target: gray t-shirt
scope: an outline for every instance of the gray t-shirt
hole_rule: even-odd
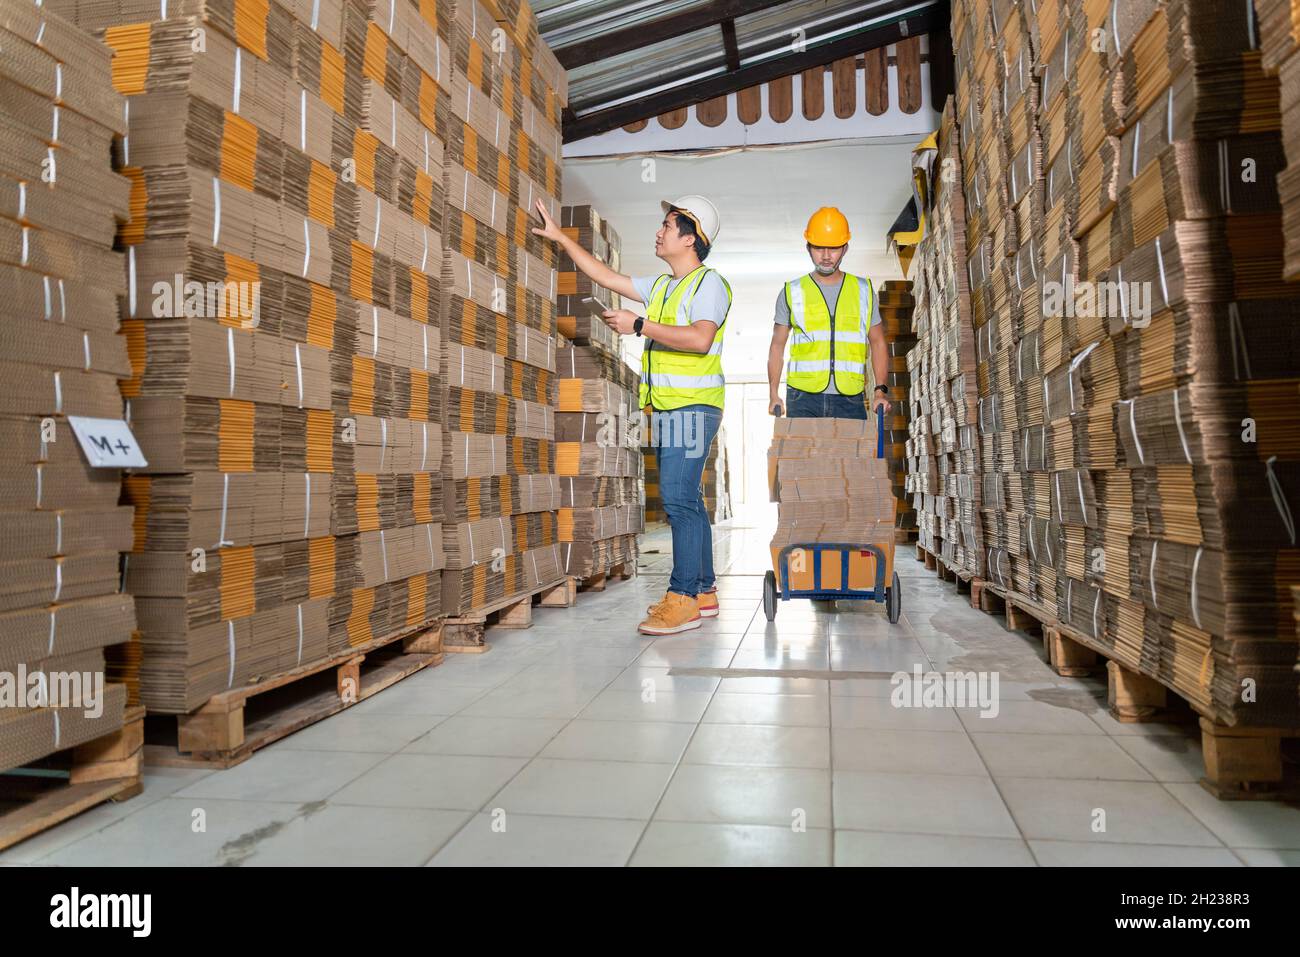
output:
[[[840,273],[834,283],[821,283],[814,278],[825,297],[833,321],[838,300],[843,285],[844,274]],[[775,306],[774,323],[778,325],[791,326],[791,313],[785,294],[784,284],[778,293]],[[872,313],[869,327],[881,323],[881,318],[877,297],[873,294]],[[838,394],[833,375],[829,380],[825,394]]]
[[[729,305],[729,299],[726,287],[718,273],[711,268],[702,278],[690,306],[690,318],[692,323],[699,321],[709,321],[721,326],[725,320]],[[643,303],[649,303],[653,286],[659,276],[631,277],[638,296]],[[670,279],[667,288],[666,297],[671,295],[681,280]]]

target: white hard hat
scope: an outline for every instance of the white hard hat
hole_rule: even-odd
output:
[[[691,219],[695,226],[697,232],[708,245],[712,246],[721,228],[721,218],[715,205],[705,197],[695,194],[683,196],[671,202],[660,201],[665,213],[675,209],[681,211]]]

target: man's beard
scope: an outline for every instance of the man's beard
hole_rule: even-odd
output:
[[[816,271],[821,275],[826,276],[832,275],[836,271],[837,267],[835,264],[827,265],[817,264],[815,267]]]

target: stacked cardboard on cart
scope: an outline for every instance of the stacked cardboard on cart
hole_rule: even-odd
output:
[[[972,280],[967,273],[966,216],[960,185],[965,172],[951,103],[944,110],[939,132],[936,195],[925,238],[919,243],[913,261],[914,345],[905,342],[892,345],[891,372],[906,368],[911,417],[905,449],[908,462],[907,488],[917,513],[919,545],[951,568],[969,575],[982,575],[984,566],[983,530],[980,520],[978,402],[976,394],[975,333],[972,323]]]
[[[996,179],[966,182],[970,232],[998,206],[981,189],[1027,205],[1027,216],[993,215],[998,224],[1031,227],[973,257],[972,285],[988,292],[975,311],[981,349],[981,426],[986,439],[983,482],[990,543],[987,579],[1056,611],[1059,620],[1124,666],[1157,679],[1218,723],[1292,726],[1299,722],[1290,586],[1300,580],[1292,503],[1300,499],[1300,437],[1293,427],[1299,353],[1300,288],[1284,281],[1283,215],[1276,183],[1284,161],[1277,83],[1263,72],[1250,5],[1091,1],[1079,4],[960,3],[954,17],[963,136],[982,137],[1004,161]]]
[[[446,158],[448,209],[445,252],[450,279],[443,365],[447,388],[444,506],[448,517],[443,531],[447,565],[443,578],[443,608],[448,614],[471,615],[561,580],[556,514],[561,502],[555,436],[557,253],[554,245],[533,233],[535,203],[541,200],[558,219],[560,182],[560,114],[563,92],[538,71],[541,61],[508,37],[478,0],[458,0],[452,5],[454,61]]]
[[[135,542],[124,576],[139,610],[142,640],[141,698],[152,711],[189,712],[214,695],[417,630],[440,616],[442,411],[443,157],[451,82],[450,23],[439,7],[352,1],[210,5],[85,4],[52,0],[114,49],[113,85],[127,96],[129,126],[117,158],[132,183],[131,219],[118,235],[127,257],[126,329],[133,373],[122,390],[150,466],[126,481],[125,497],[136,509]]]
[[[714,523],[724,521],[732,517],[730,490],[729,460],[727,455],[725,430],[720,427],[714,443],[709,452],[702,475],[701,485],[702,497],[707,514]]]
[[[904,280],[891,280],[882,283],[877,293],[883,329],[891,352],[891,368],[886,382],[892,407],[885,439],[890,448],[889,457],[892,482],[896,504],[895,527],[900,541],[913,541],[917,531],[917,513],[906,490],[908,467],[906,448],[912,415],[909,394],[910,375],[906,365],[906,356],[917,343],[912,326],[915,303],[912,294],[912,282]],[[873,395],[875,382],[868,384],[868,395]]]
[[[887,558],[886,583],[892,570],[895,506],[888,458],[878,456],[878,434],[875,420],[776,418],[774,436],[768,455],[769,498],[778,503],[778,528],[771,542],[773,568],[780,569],[780,555],[787,546],[795,546],[786,561],[792,589],[810,589],[813,585],[813,559],[801,546],[824,543],[880,546]],[[859,549],[850,551],[848,588],[871,589],[876,581],[876,560],[870,552]],[[841,552],[829,551],[822,555],[822,589],[846,587],[840,579]]]
[[[120,592],[120,554],[132,546],[132,510],[119,506],[120,470],[91,467],[68,417],[121,420],[124,412],[116,381],[130,373],[126,342],[118,333],[118,297],[126,290],[123,256],[112,248],[117,223],[127,217],[130,184],[111,170],[112,142],[125,131],[122,100],[109,85],[110,50],[30,0],[0,0],[0,131],[0,298],[6,304],[0,322],[0,368],[7,386],[0,401],[0,440],[7,451],[0,472],[0,668],[0,772],[121,729],[128,687],[104,682],[106,648],[128,642],[137,623],[131,597]],[[133,445],[129,432],[105,438],[103,427],[89,429],[105,443],[100,453],[110,461]]]
[[[556,427],[558,471],[561,477],[562,504],[558,516],[564,574],[580,579],[608,571],[613,565],[636,562],[638,533],[644,528],[640,412],[637,404],[640,379],[621,356],[620,338],[574,294],[562,294],[559,299],[558,393]],[[563,206],[559,220],[564,231],[584,248],[616,271],[619,267],[619,237],[605,218],[590,206]],[[560,254],[561,286],[576,288],[578,271],[567,255]],[[620,308],[618,294],[594,287],[594,298],[606,308]]]

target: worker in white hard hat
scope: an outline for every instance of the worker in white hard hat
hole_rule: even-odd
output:
[[[634,278],[617,273],[565,235],[539,201],[536,208],[545,226],[533,231],[559,243],[581,271],[595,283],[648,306],[645,318],[625,309],[603,311],[604,321],[619,334],[645,337],[639,403],[651,417],[651,440],[656,449],[661,495],[673,538],[673,567],[665,598],[650,607],[638,630],[647,635],[670,635],[698,628],[702,618],[718,616],[710,518],[703,502],[701,483],[706,459],[721,423],[725,389],[721,361],[724,327],[732,299],[730,287],[718,272],[703,265],[716,240],[722,223],[715,205],[703,196],[689,195],[662,204],[663,217],[655,239],[655,254],[670,267],[667,274]]]
[[[810,218],[804,236],[814,270],[784,284],[777,295],[768,362],[769,408],[773,415],[865,419],[868,413],[865,398],[867,363],[869,358],[876,383],[870,403],[873,414],[878,407],[889,413],[887,344],[871,280],[842,272],[840,266],[848,249],[850,231],[846,217],[835,207],[821,207]],[[784,405],[778,395],[786,344],[793,332],[787,376],[787,396]]]

